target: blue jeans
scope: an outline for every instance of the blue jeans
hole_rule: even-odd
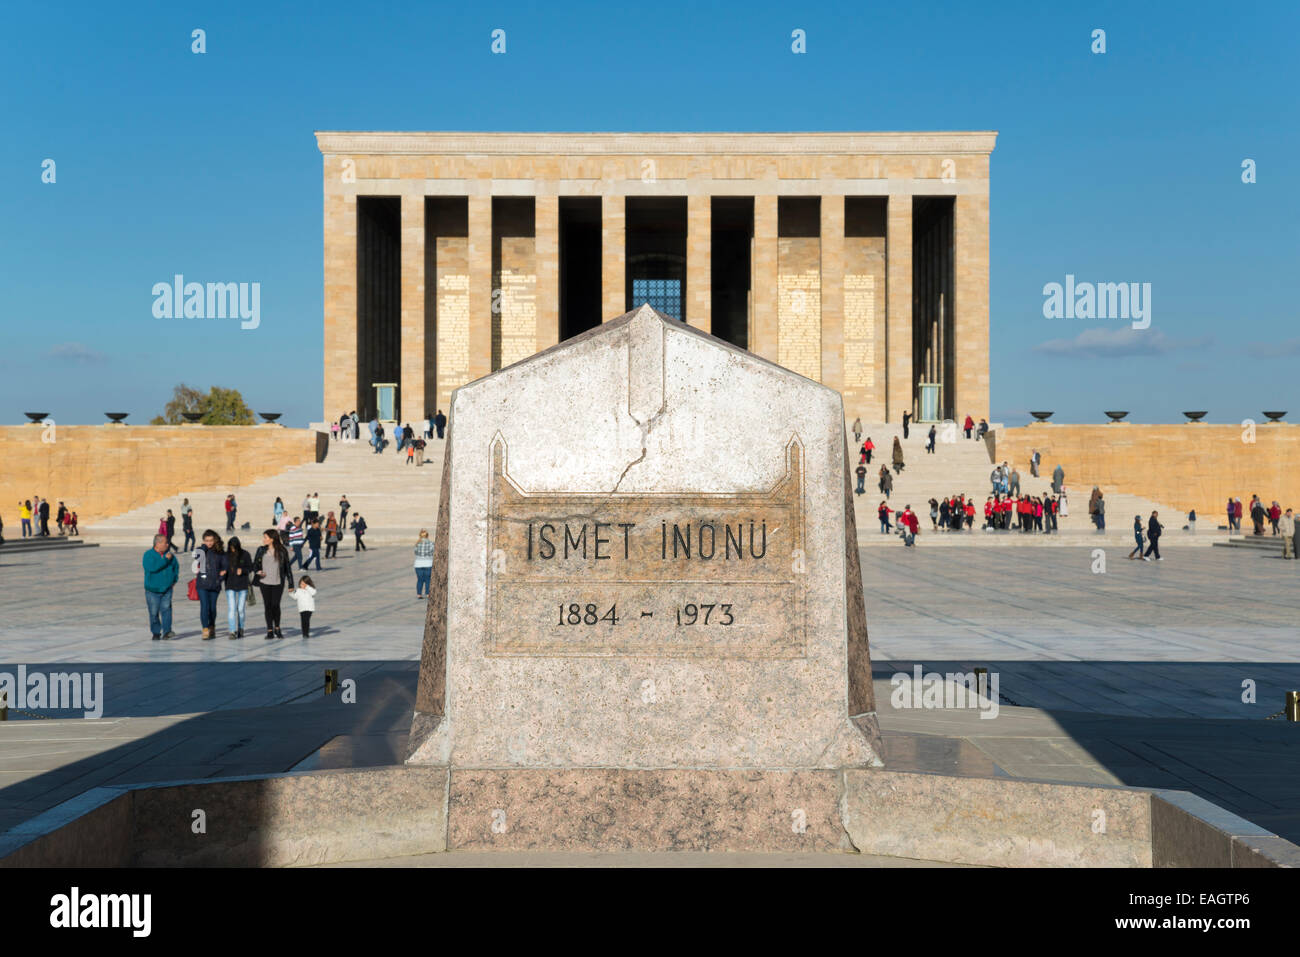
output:
[[[245,624],[245,614],[248,591],[244,590],[226,591],[228,627],[229,632],[236,632],[242,630]]]
[[[432,568],[430,567],[415,567],[415,571],[417,578],[417,597],[429,594]]]
[[[198,587],[197,591],[199,599],[201,618],[201,626],[205,628],[212,628],[215,624],[216,609],[220,590],[210,590]]]
[[[293,556],[289,564],[291,568],[296,561],[301,569],[302,563],[302,544],[297,544],[292,547]]]
[[[155,635],[164,634],[172,630],[172,591],[170,587],[167,591],[160,593],[146,590],[145,595],[148,608],[151,633]]]

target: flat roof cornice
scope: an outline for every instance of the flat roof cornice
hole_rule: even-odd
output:
[[[317,144],[322,154],[477,154],[530,155],[756,154],[815,155],[840,154],[991,154],[998,133],[994,131],[912,132],[642,133],[403,132],[316,131]]]

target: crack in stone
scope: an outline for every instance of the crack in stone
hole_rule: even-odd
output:
[[[626,466],[608,495],[609,498],[616,494],[628,472],[636,465],[644,461],[647,456],[648,437],[656,422],[666,411],[666,402],[651,416],[643,422],[631,416],[641,430],[642,436],[641,451],[640,455]]]

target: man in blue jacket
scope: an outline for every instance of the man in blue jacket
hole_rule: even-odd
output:
[[[172,590],[179,577],[179,565],[165,535],[155,535],[152,548],[145,551],[142,561],[144,572],[144,588],[153,640],[171,640],[177,637],[172,629]]]

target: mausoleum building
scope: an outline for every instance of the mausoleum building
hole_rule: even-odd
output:
[[[989,415],[989,160],[997,133],[573,133],[317,132],[324,168],[324,417],[328,421],[349,410],[412,421],[449,405],[450,391],[647,303],[657,310],[842,392],[847,416],[897,421],[907,409],[923,420]]]

